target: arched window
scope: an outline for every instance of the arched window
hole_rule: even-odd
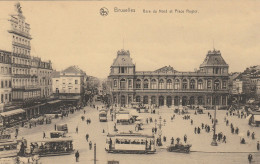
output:
[[[222,105],[227,105],[226,102],[226,96],[222,96]]]
[[[141,102],[141,100],[140,96],[136,96],[136,102]]]
[[[212,85],[211,80],[207,80],[207,89],[211,89],[212,87]]]
[[[157,85],[155,84],[157,84],[155,79],[152,79],[151,82],[151,89],[157,89]]]
[[[215,90],[219,90],[220,88],[220,81],[219,80],[215,80],[214,83],[214,88]]]
[[[143,99],[143,104],[148,104],[148,96],[144,96]]]
[[[148,79],[145,79],[144,82],[144,88],[147,89],[148,89],[149,83]]]
[[[175,106],[179,106],[180,100],[181,99],[177,96],[175,96],[174,99],[174,104]]]
[[[203,89],[203,83],[202,79],[199,79],[198,82],[198,89]]]
[[[138,79],[136,81],[136,88],[140,89],[141,87],[141,81],[142,80]]]
[[[120,82],[120,87],[121,89],[125,89],[126,87],[126,80],[125,79],[121,79]]]
[[[190,101],[190,105],[194,105],[195,103],[195,101],[194,96],[191,96],[190,99],[189,103]]]
[[[164,89],[164,81],[165,80],[161,79],[159,81],[159,89]]]
[[[174,89],[180,89],[180,83],[179,79],[176,79],[174,85]]]
[[[195,89],[195,80],[193,79],[191,79],[190,84],[190,89]]]
[[[224,81],[222,83],[222,89],[227,89],[227,83],[228,82]]]
[[[117,80],[114,80],[114,87],[117,87]]]
[[[167,87],[166,85],[167,89],[172,89],[172,81],[173,80],[169,79],[167,81]]]
[[[182,84],[182,89],[187,89],[187,84],[188,84],[186,79],[183,79]]]

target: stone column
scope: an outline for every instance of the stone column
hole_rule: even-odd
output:
[[[167,106],[167,103],[166,105],[167,101],[167,96],[164,96],[164,106]]]

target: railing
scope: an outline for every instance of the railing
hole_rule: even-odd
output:
[[[13,89],[42,89],[37,85],[38,86],[34,85],[30,85],[28,86],[13,86]]]
[[[29,38],[30,39],[31,39],[31,35],[29,33],[21,31],[22,30],[18,30],[13,28],[13,29],[7,31],[11,33],[16,33],[24,36],[25,37]]]
[[[217,90],[209,89],[151,89],[135,88],[113,88],[112,91],[136,91],[151,92],[157,91],[160,92],[229,92],[229,90],[227,89],[221,89]]]
[[[13,45],[26,48],[29,49],[31,49],[30,45],[27,45],[23,44],[13,41],[13,43],[12,41]]]

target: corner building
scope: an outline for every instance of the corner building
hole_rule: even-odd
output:
[[[213,105],[226,106],[229,92],[227,83],[229,79],[228,72],[229,66],[222,57],[220,51],[213,50],[208,52],[204,61],[200,66],[198,71],[190,72],[181,72],[177,71],[170,66],[163,67],[154,71],[136,71],[135,65],[133,62],[129,51],[122,50],[117,52],[117,56],[110,68],[110,73],[108,77],[111,84],[111,93],[113,104],[129,105],[133,102],[140,102],[146,105],[171,106],[176,106],[183,105],[181,106],[192,105],[204,105],[210,107]]]

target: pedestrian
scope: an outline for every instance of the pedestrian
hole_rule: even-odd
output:
[[[84,115],[86,113],[85,109],[84,111]]]
[[[80,155],[78,151],[75,153],[76,162],[79,162],[79,157]]]
[[[89,145],[89,150],[93,149],[92,148],[92,142],[90,140]]]
[[[250,131],[248,129],[247,133],[247,137],[250,137]]]
[[[187,135],[185,133],[184,137],[184,141],[186,144],[187,140]]]
[[[174,145],[174,138],[172,136],[171,140],[171,144]]]
[[[191,125],[193,125],[193,120],[191,118]]]
[[[253,141],[255,138],[255,133],[253,131],[252,136]]]
[[[229,122],[230,121],[226,120],[226,126],[228,126]]]
[[[201,128],[202,126],[202,130],[204,128],[204,124],[202,122]]]
[[[259,152],[260,149],[259,140],[257,143],[257,149]]]
[[[46,138],[46,135],[44,131],[43,134],[43,139]]]
[[[197,132],[197,128],[195,126],[194,131],[195,135]]]
[[[86,139],[88,143],[89,134],[86,134]]]
[[[200,128],[198,126],[197,131],[197,133],[200,134]]]
[[[248,158],[249,163],[251,163],[251,162],[253,158],[252,154],[250,154],[249,153]]]
[[[226,136],[224,134],[223,138],[223,142],[226,143]]]
[[[76,128],[76,132],[78,135],[78,125]]]
[[[55,127],[55,131],[56,131],[57,125],[55,123],[54,129]]]
[[[180,140],[179,136],[176,140],[177,142],[178,145],[180,141]]]
[[[166,136],[163,137],[164,142],[166,142]]]

